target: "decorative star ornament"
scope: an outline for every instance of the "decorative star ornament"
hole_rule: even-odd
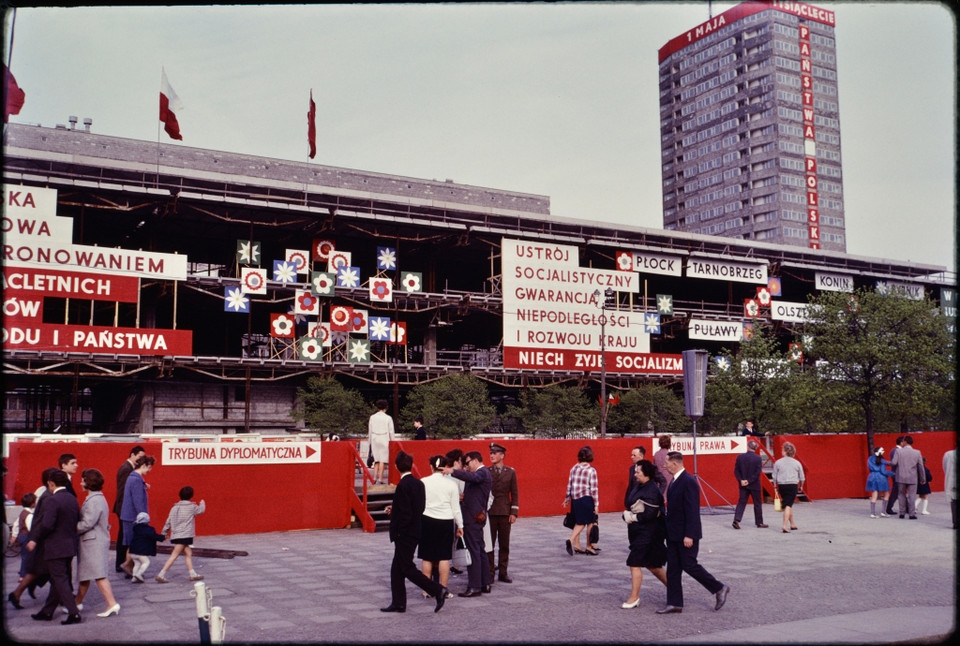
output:
[[[249,300],[244,294],[240,287],[225,287],[225,300],[224,311],[239,313],[249,313]]]
[[[674,311],[673,306],[673,299],[672,295],[656,294],[658,314],[668,316],[673,315]]]
[[[387,317],[382,317],[370,316],[368,324],[368,335],[371,341],[390,341],[391,319]]]
[[[359,286],[360,282],[360,270],[356,267],[339,267],[337,274],[337,286],[344,288],[355,288]]]
[[[644,316],[644,324],[646,333],[651,334],[660,334],[660,314],[649,313]]]
[[[377,266],[378,270],[395,270],[397,266],[397,256],[395,248],[385,247],[377,247]]]
[[[348,361],[353,362],[364,362],[370,360],[370,341],[366,339],[351,339],[349,342]]]
[[[255,265],[260,265],[261,249],[261,244],[259,241],[237,240],[237,260],[238,264]]]
[[[296,282],[297,270],[295,264],[291,262],[283,260],[274,260],[273,277],[273,281],[284,283],[292,283]]]

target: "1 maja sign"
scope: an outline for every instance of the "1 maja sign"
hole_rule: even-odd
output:
[[[321,442],[221,442],[211,443],[179,442],[164,442],[161,463],[165,466],[213,466],[271,464],[315,464],[321,462]]]

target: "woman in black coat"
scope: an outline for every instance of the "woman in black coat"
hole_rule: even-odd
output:
[[[635,471],[636,483],[631,489],[627,497],[628,509],[622,514],[627,523],[630,552],[626,562],[631,572],[631,591],[629,599],[620,606],[625,609],[636,608],[639,604],[639,592],[641,588],[644,567],[666,586],[666,575],[664,566],[666,562],[665,530],[663,497],[654,479],[656,468],[649,460],[640,460]]]

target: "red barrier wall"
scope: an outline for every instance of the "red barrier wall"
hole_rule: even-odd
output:
[[[197,520],[199,534],[228,534],[345,527],[350,523],[350,500],[354,485],[354,442],[323,442],[321,463],[297,465],[155,466],[147,476],[151,516],[159,530],[181,487],[189,484],[207,503],[207,512]],[[600,512],[619,511],[626,486],[632,447],[645,445],[649,459],[655,450],[656,438],[617,438],[604,440],[509,440],[501,442],[507,449],[505,463],[517,469],[521,517],[560,515],[568,476],[581,446],[592,446],[599,478]],[[106,478],[104,493],[111,505],[115,497],[115,473],[135,443],[143,445],[149,455],[161,456],[161,442],[140,441],[127,443],[107,442],[11,442],[6,472],[4,495],[18,502],[23,493],[37,489],[41,472],[54,464],[61,453],[75,453],[82,468],[98,468]],[[865,497],[867,449],[865,435],[773,436],[774,455],[780,458],[783,441],[792,441],[807,472],[807,491],[812,499]],[[704,503],[714,506],[737,502],[737,486],[732,474],[735,455],[699,455],[696,469],[704,486]],[[429,473],[429,457],[456,448],[479,451],[489,466],[489,441],[413,440],[391,443],[391,463],[399,447],[414,455],[416,467],[422,477]],[[933,491],[943,491],[942,454],[957,445],[955,431],[913,434],[915,445],[927,458],[934,480]],[[877,435],[877,444],[891,450],[896,435]],[[693,472],[692,456],[686,456],[685,467]]]
[[[140,441],[128,443],[11,442],[4,487],[4,494],[18,503],[23,494],[40,486],[40,476],[44,469],[57,466],[57,459],[63,452],[77,455],[80,470],[74,477],[74,487],[81,501],[85,495],[80,489],[79,474],[86,468],[96,468],[102,472],[106,481],[103,492],[111,508],[116,495],[116,472],[135,444],[139,444],[158,461],[145,478],[150,487],[148,498],[152,524],[159,530],[165,521],[172,505],[178,501],[180,488],[189,484],[195,491],[194,502],[205,499],[208,510],[196,520],[199,534],[233,534],[321,528],[341,528],[350,525],[350,507],[348,495],[354,480],[354,444],[347,442],[322,442],[321,463],[289,465],[164,466],[160,464],[161,442]],[[111,537],[116,539],[117,519],[111,515]]]

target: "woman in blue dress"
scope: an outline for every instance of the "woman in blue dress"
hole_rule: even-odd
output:
[[[884,449],[880,447],[869,457],[867,463],[869,474],[866,483],[866,490],[870,495],[870,518],[877,518],[876,507],[876,502],[881,493],[883,502],[880,513],[881,518],[887,516],[884,510],[891,491],[887,480],[894,474],[886,469],[891,463],[883,458]]]

